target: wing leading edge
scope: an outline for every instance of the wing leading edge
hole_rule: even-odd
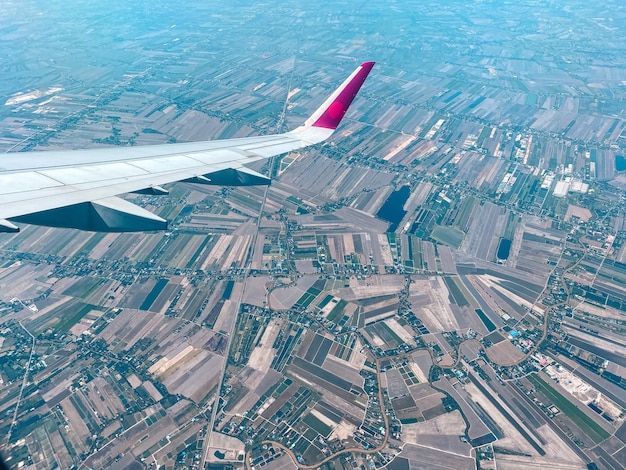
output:
[[[255,137],[137,147],[124,147],[86,150],[27,152],[6,155],[0,158],[0,232],[15,232],[20,229],[12,222],[95,231],[112,232],[163,230],[167,229],[167,221],[136,205],[115,196],[123,193],[136,192],[159,194],[167,193],[160,185],[178,181],[220,185],[245,185],[270,184],[268,178],[245,167],[249,163],[312,145],[326,140],[335,131],[375,63],[367,62],[360,65],[300,127],[287,133]]]

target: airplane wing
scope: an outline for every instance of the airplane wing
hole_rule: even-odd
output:
[[[28,152],[8,154],[0,157],[0,231],[15,232],[20,229],[12,222],[95,231],[114,232],[166,230],[167,221],[138,206],[116,196],[120,194],[133,192],[159,194],[168,193],[159,185],[179,181],[221,185],[246,185],[269,184],[269,178],[246,168],[245,164],[312,145],[327,139],[336,129],[372,68],[374,62],[367,62],[360,65],[313,114],[303,125],[290,132],[272,135],[211,141],[132,147],[120,147],[85,150]]]

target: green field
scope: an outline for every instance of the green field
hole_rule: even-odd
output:
[[[102,308],[94,305],[89,304],[79,303],[72,312],[65,312],[68,314],[61,315],[59,323],[55,325],[55,329],[63,331],[67,331],[70,329],[92,310],[102,310]]]
[[[365,331],[371,336],[376,336],[385,342],[390,349],[395,348],[404,343],[404,341],[387,325],[383,322],[376,322],[378,323],[373,323],[365,327]]]
[[[493,323],[481,309],[475,309],[475,311],[489,332],[492,332],[496,330],[496,326]]]
[[[318,308],[321,309],[323,309],[333,298],[333,296],[332,295],[328,295],[318,304]]]
[[[323,436],[326,437],[331,433],[332,429],[331,427],[327,425],[315,416],[311,414],[308,414],[301,420],[306,424],[312,429],[316,431]]]
[[[490,136],[492,128],[488,126],[484,126],[479,135],[477,139],[477,147],[482,147],[482,145],[485,139]]]
[[[505,339],[499,332],[495,331],[490,334],[486,336],[485,337],[484,339],[491,342],[491,343],[495,345],[503,341]]]
[[[285,200],[295,205],[300,205],[303,201],[300,199],[292,195],[288,196]]]
[[[454,278],[444,277],[444,280],[452,298],[451,300],[455,303],[460,307],[465,306],[470,304],[460,287]]]
[[[310,305],[321,292],[320,290],[314,287],[310,287],[299,299],[296,303],[305,309]]]
[[[385,323],[381,321],[380,325],[398,344],[399,345],[404,343],[404,341],[398,336],[394,330]]]
[[[106,310],[102,307],[83,302],[75,297],[54,309],[46,315],[40,317],[34,320],[31,325],[35,330],[37,335],[49,328],[59,331],[68,331],[86,315],[93,310],[103,311]]]
[[[455,248],[459,248],[464,239],[465,233],[461,230],[455,227],[450,226],[446,226],[436,225],[431,234],[431,237],[440,243],[451,246]]]
[[[210,236],[206,236],[194,254],[189,260],[186,266],[187,270],[188,269],[192,268],[195,263],[202,252],[206,247],[208,243],[214,238]]]
[[[96,290],[99,287],[107,281],[107,279],[86,276],[80,279],[63,291],[62,294],[63,295],[85,299],[89,298]]]
[[[537,388],[542,393],[560,410],[569,418],[596,443],[599,443],[610,437],[610,434],[569,400],[538,375],[532,373],[528,378]]]
[[[331,311],[327,317],[328,321],[334,321],[341,315],[342,315],[346,305],[347,305],[347,301],[341,299],[335,306]]]

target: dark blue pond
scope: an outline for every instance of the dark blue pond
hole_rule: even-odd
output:
[[[509,259],[508,258],[510,253],[510,249],[512,241],[508,239],[502,238],[499,245],[497,253],[497,258],[503,260]]]
[[[158,296],[168,283],[168,279],[159,279],[158,281],[151,291],[145,299],[139,309],[142,310],[148,310],[152,304]]]
[[[626,171],[626,159],[625,157],[620,155],[616,155],[615,160],[615,164],[617,172],[618,171]]]
[[[391,223],[390,227],[388,228],[388,232],[394,232],[397,228],[398,225],[406,214],[406,212],[403,207],[410,195],[410,186],[403,186],[391,194],[376,214],[376,217]]]

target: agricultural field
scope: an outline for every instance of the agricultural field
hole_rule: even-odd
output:
[[[569,399],[564,396],[541,377],[538,375],[531,375],[529,378],[536,387],[538,391],[548,399],[559,411],[564,413],[573,423],[596,443],[600,443],[609,437],[610,433],[600,426],[592,419],[586,415],[583,411]]]

